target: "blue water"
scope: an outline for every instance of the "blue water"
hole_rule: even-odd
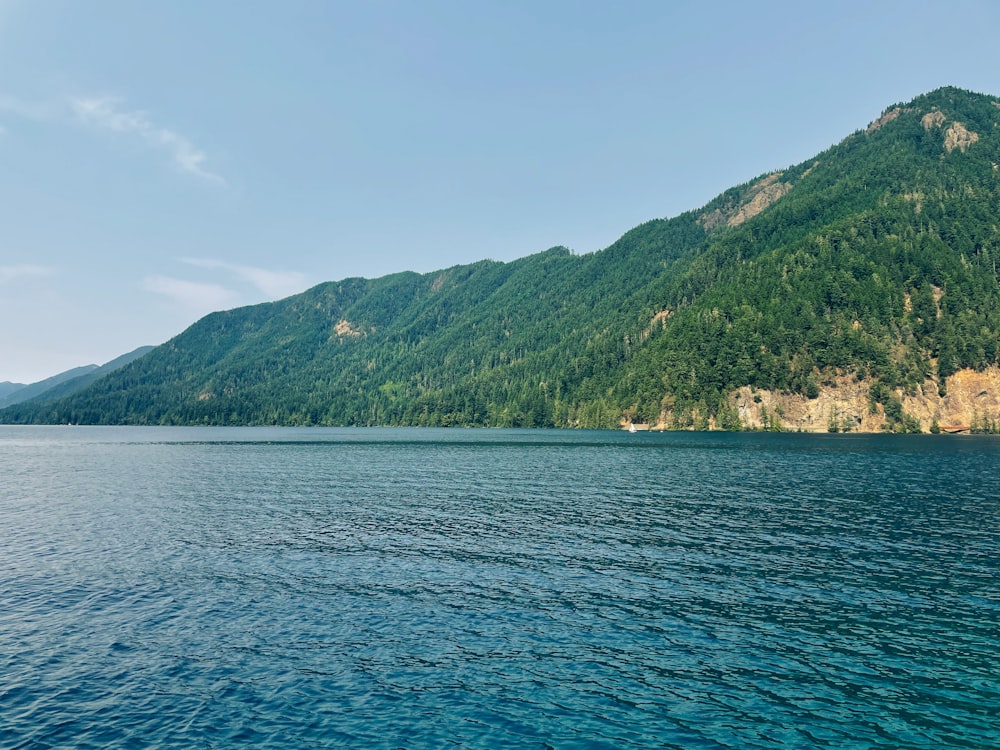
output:
[[[230,747],[487,748],[881,748],[1000,747],[1000,440],[990,437],[624,433],[496,430],[0,427],[0,748],[226,748]]]

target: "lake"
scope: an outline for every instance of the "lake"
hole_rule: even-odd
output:
[[[221,748],[225,747],[492,748],[981,748],[1000,746],[1000,443],[997,437],[395,429],[0,427],[0,746],[7,748]]]

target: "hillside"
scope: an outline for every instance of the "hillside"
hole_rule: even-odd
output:
[[[26,386],[26,384],[20,383],[16,383],[8,381],[0,382],[0,405],[12,394]]]
[[[40,404],[22,404],[0,411],[0,421],[159,424],[383,424],[612,427],[632,421],[672,428],[917,429],[962,426],[990,430],[1000,419],[995,369],[1000,361],[1000,290],[995,259],[1000,250],[1000,99],[947,87],[889,108],[876,120],[818,156],[728,190],[700,210],[641,224],[603,251],[580,257],[560,247],[509,263],[486,261],[423,275],[413,273],[326,283],[282,301],[209,315],[164,345],[69,397]]]
[[[74,368],[29,385],[13,384],[0,384],[0,407],[23,403],[35,405],[67,397],[80,391],[105,375],[125,365],[152,350],[153,346],[145,346],[120,356],[100,366],[92,364]],[[3,385],[16,386],[5,392]]]
[[[8,390],[5,395],[0,395],[0,407],[6,406],[31,400],[54,388],[80,377],[83,377],[97,370],[99,366],[91,364],[71,369],[34,383]]]

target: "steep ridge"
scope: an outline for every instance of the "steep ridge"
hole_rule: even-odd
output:
[[[652,341],[646,356],[628,367],[638,385],[635,417],[674,427],[761,425],[759,418],[745,423],[732,387],[739,385],[781,396],[798,393],[810,400],[835,389],[845,375],[861,383],[877,419],[837,422],[840,429],[930,429],[946,404],[915,406],[919,392],[937,392],[942,399],[952,385],[952,376],[964,368],[981,371],[997,363],[1000,314],[995,258],[998,252],[998,110],[996,99],[944,88],[889,110],[866,131],[855,133],[814,160],[785,171],[795,186],[754,220],[718,236],[664,295],[697,300],[680,308]],[[965,410],[962,422],[968,426],[985,418]],[[806,426],[786,422],[772,413],[769,421],[792,429]],[[901,413],[896,404],[909,400],[914,411]],[[666,393],[659,410],[653,401],[657,392]]]
[[[71,369],[34,383],[25,385],[8,391],[6,395],[0,397],[0,407],[23,402],[37,397],[52,389],[68,382],[95,372],[99,369],[97,365],[91,364]]]
[[[72,369],[38,382],[15,389],[6,397],[0,396],[0,407],[21,403],[39,404],[64,398],[82,390],[103,376],[125,365],[152,350],[153,346],[144,346],[122,355],[100,366],[92,364]]]
[[[963,426],[985,430],[1000,421],[992,372],[1000,362],[1000,291],[995,260],[1000,251],[1000,99],[947,87],[886,109],[882,116],[816,157],[732,188],[699,210],[642,224],[599,253],[580,256],[560,247],[509,263],[486,261],[435,272],[329,282],[282,301],[209,315],[167,343],[70,397],[43,404],[22,404],[0,412],[2,421],[164,424],[387,424],[612,427],[633,422],[670,428],[923,429]],[[988,397],[962,395],[962,388],[981,377]]]

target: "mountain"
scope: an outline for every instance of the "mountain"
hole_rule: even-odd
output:
[[[0,397],[0,407],[23,402],[32,399],[65,382],[85,375],[99,368],[92,364],[71,369],[38,382],[23,386],[13,391],[4,397]]]
[[[814,158],[729,189],[701,209],[639,225],[602,252],[579,256],[560,246],[510,263],[485,261],[435,272],[329,282],[282,301],[211,314],[165,344],[65,399],[13,406],[0,412],[0,421],[159,424],[379,424],[613,427],[632,422],[676,428],[892,429],[995,429],[1000,417],[1000,294],[996,263],[1000,248],[1000,98],[945,87],[887,109],[875,121]]]
[[[91,364],[69,370],[33,384],[14,389],[4,396],[0,389],[0,407],[18,404],[39,404],[69,396],[85,388],[107,374],[125,365],[152,350],[153,346],[145,346],[120,356],[101,366]]]
[[[24,388],[26,384],[18,383],[14,383],[9,381],[0,382],[0,404],[5,399],[18,390]]]

